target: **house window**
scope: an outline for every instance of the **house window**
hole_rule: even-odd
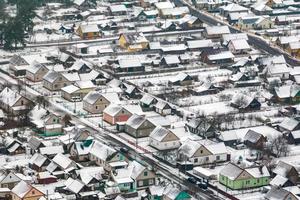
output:
[[[143,181],[138,181],[138,186],[143,186]]]
[[[209,157],[206,157],[206,161],[209,161]]]
[[[195,158],[194,161],[194,163],[197,163],[198,162],[198,158]]]
[[[35,191],[32,191],[33,196],[35,193]]]
[[[62,81],[62,77],[59,77],[59,81]]]
[[[220,160],[220,156],[216,156],[216,160]]]
[[[154,180],[153,179],[149,179],[149,185],[150,185],[154,184]]]
[[[24,101],[22,99],[21,101],[21,105],[24,105]]]
[[[56,119],[54,117],[53,122],[56,122]]]
[[[148,176],[148,172],[146,170],[144,173],[144,176]]]
[[[102,98],[100,98],[100,101],[102,101]]]
[[[203,150],[200,150],[201,155],[203,152]]]
[[[96,111],[98,108],[98,106],[95,106]]]
[[[248,180],[247,179],[246,184],[250,184],[250,180]]]
[[[124,110],[122,110],[122,114],[124,114]]]
[[[257,179],[257,183],[259,183],[260,179]]]

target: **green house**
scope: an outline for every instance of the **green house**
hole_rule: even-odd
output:
[[[167,186],[165,189],[165,191],[163,197],[164,200],[190,200],[192,198],[191,195],[190,195],[185,191],[183,191],[173,186]]]
[[[229,163],[220,171],[219,176],[219,182],[225,186],[231,189],[235,190],[244,189],[255,188],[268,185],[270,181],[270,176],[269,172],[265,166],[261,167],[257,166],[255,167],[251,167],[243,168],[233,163]]]

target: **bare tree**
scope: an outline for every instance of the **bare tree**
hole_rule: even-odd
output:
[[[266,149],[268,152],[276,157],[285,156],[287,156],[290,150],[288,144],[288,143],[285,137],[283,136],[279,136],[270,139],[267,146],[266,145]]]

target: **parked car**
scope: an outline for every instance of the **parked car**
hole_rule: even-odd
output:
[[[206,182],[200,181],[201,182],[197,182],[197,186],[202,189],[207,189],[208,188],[208,184]]]
[[[187,181],[193,184],[196,184],[197,182],[197,180],[193,177],[189,177],[188,176]]]

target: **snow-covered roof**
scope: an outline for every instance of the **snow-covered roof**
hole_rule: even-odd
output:
[[[18,92],[11,89],[7,87],[3,89],[0,94],[0,101],[5,104],[10,106],[10,107],[14,106],[21,97],[22,97]]]
[[[12,194],[13,193],[18,196],[18,197],[22,199],[32,188],[32,186],[24,181],[20,181],[12,190]]]
[[[92,143],[92,148],[90,150],[90,154],[91,154],[96,157],[104,161],[105,161],[111,156],[116,153],[118,152],[114,149],[104,144],[99,142],[100,141],[94,141],[93,145]]]
[[[131,59],[119,59],[118,61],[120,68],[128,68],[141,67],[142,65],[141,61],[137,58],[133,58]]]
[[[68,157],[67,156],[60,153],[58,153],[52,160],[52,161],[63,169],[67,169],[71,164],[73,161]]]
[[[64,92],[70,94],[75,93],[73,92],[77,92],[81,89],[74,85],[69,85],[67,86],[66,86],[60,89]]]
[[[230,59],[232,59],[236,57],[229,51],[224,51],[216,54],[210,55],[209,54],[208,59],[213,61],[214,60]]]
[[[76,180],[70,177],[70,178],[67,179],[64,184],[65,184],[65,189],[66,189],[75,194],[77,194],[81,191],[84,186],[84,184],[80,181],[76,179]]]
[[[117,5],[113,5],[109,6],[110,10],[112,13],[117,12],[127,12],[127,9],[125,5],[124,4],[121,4]]]
[[[155,3],[155,7],[160,10],[168,8],[173,8],[176,6],[174,4],[169,1],[164,1],[166,2],[159,2]]]
[[[82,33],[99,32],[99,28],[98,28],[97,24],[81,24],[80,26]]]
[[[213,44],[212,40],[208,39],[204,39],[206,40],[191,40],[187,41],[187,45],[189,49],[201,48],[208,47],[212,47],[213,45]]]
[[[159,126],[158,126],[150,133],[149,137],[153,139],[158,141],[162,141],[170,132],[171,131],[163,127]]]
[[[48,158],[43,155],[38,153],[35,153],[31,158],[29,162],[32,164],[37,165],[35,166],[41,167],[47,159]]]
[[[230,44],[234,47],[235,50],[240,50],[251,49],[250,45],[248,44],[247,40],[243,39],[232,39],[234,40],[230,40]]]
[[[238,137],[235,131],[231,131],[229,132],[220,132],[219,139],[220,139],[225,142],[226,141],[238,140]]]
[[[181,15],[189,13],[189,8],[186,6],[184,6],[182,7],[169,8],[161,9],[161,11],[162,15],[166,16],[170,16],[170,15],[172,16]]]
[[[40,148],[40,153],[43,155],[50,155],[62,153],[64,152],[63,146],[59,145],[60,146],[49,146]]]
[[[155,98],[152,96],[146,93],[145,93],[141,99],[140,100],[141,103],[148,105],[152,104],[151,103]]]
[[[90,181],[94,179],[99,180],[103,179],[102,178],[102,174],[106,173],[103,167],[86,167],[79,170],[76,170],[76,173],[80,176],[80,180],[86,185],[90,184]]]
[[[241,6],[235,3],[233,3],[223,6],[222,6],[219,8],[225,11],[232,12],[237,12],[248,11],[248,8]]]
[[[131,127],[135,129],[136,129],[142,125],[147,119],[143,116],[135,114],[134,114],[126,121],[126,125]]]
[[[179,57],[176,55],[166,55],[168,56],[164,56],[163,59],[165,60],[166,64],[170,65],[171,64],[179,64],[180,62]]]
[[[299,124],[299,121],[293,118],[286,117],[279,125],[281,127],[289,131],[293,131]]]
[[[206,29],[206,33],[209,35],[214,35],[229,34],[230,32],[230,31],[228,27],[229,26],[208,26],[204,29]]]
[[[276,175],[270,182],[270,185],[273,186],[283,186],[288,180],[289,179],[280,175]]]

